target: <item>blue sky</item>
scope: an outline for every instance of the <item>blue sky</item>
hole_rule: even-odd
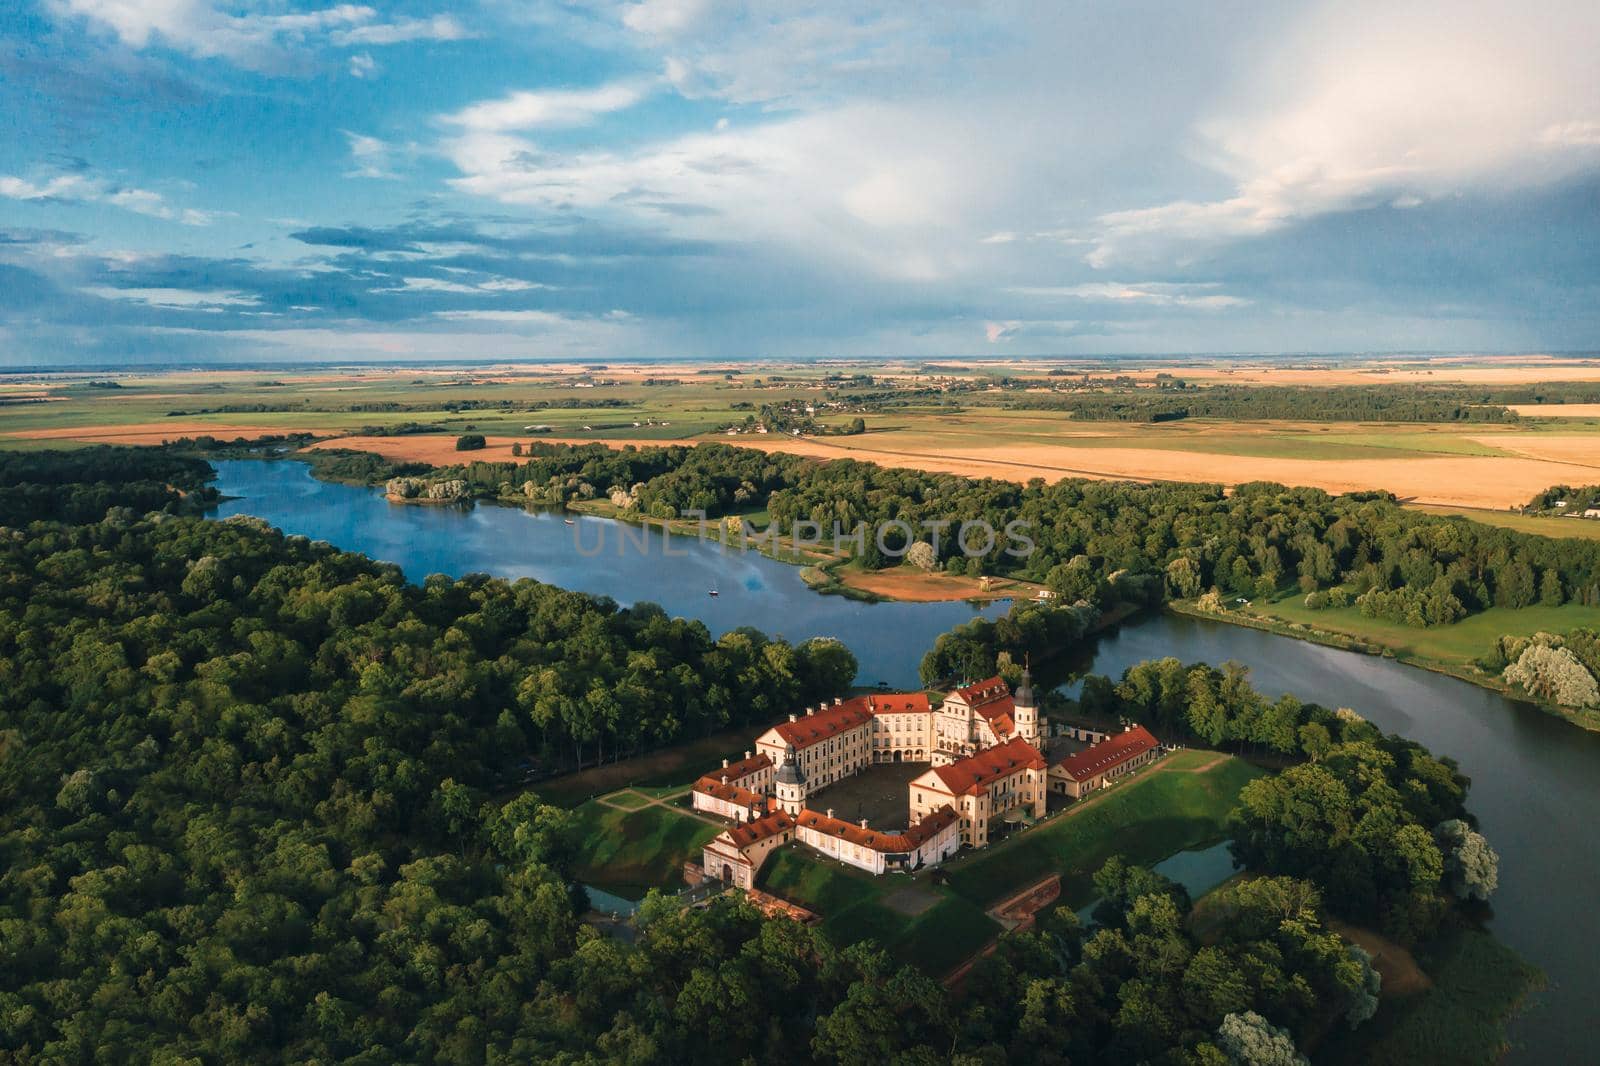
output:
[[[451,5],[233,0],[13,0],[0,17],[0,365],[288,360],[656,358],[1432,350],[1586,350],[1600,348],[1600,8],[1586,3],[949,3],[487,0]]]

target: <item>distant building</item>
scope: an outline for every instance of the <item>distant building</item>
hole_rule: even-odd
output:
[[[1049,779],[1051,790],[1079,798],[1156,759],[1160,753],[1159,741],[1143,726],[1134,726],[1122,732],[1112,735],[1085,750],[1066,757],[1050,768]]]

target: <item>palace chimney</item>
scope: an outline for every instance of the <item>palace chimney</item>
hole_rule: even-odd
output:
[[[791,712],[788,717],[788,722],[793,723],[797,721],[797,715]]]
[[[864,817],[860,819],[860,827],[864,829],[868,828],[868,819]]]
[[[834,819],[834,809],[829,807],[826,811],[826,816],[830,819]]]
[[[729,760],[726,758],[722,758],[722,767],[727,768],[729,764]]]

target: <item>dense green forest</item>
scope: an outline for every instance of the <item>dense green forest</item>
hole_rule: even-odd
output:
[[[1111,862],[1096,881],[1105,897],[1092,932],[1061,908],[1028,933],[1008,935],[957,994],[913,969],[895,969],[871,942],[844,946],[728,899],[698,911],[654,898],[641,910],[635,942],[610,938],[579,922],[583,892],[570,883],[571,816],[524,792],[507,802],[490,799],[508,763],[564,742],[650,742],[729,721],[758,722],[847,683],[855,662],[830,641],[794,648],[742,631],[712,642],[702,626],[537,584],[472,577],[408,585],[394,568],[238,519],[216,522],[135,507],[164,458],[146,452],[119,465],[131,490],[96,520],[12,525],[0,545],[0,1058],[19,1063],[442,1062],[652,1063],[702,1061],[709,1046],[725,1059],[778,1063],[1239,1062],[1249,1046],[1287,1049],[1370,1017],[1377,1004],[1371,964],[1326,927],[1328,912],[1377,923],[1410,942],[1459,917],[1450,901],[1492,889],[1492,853],[1462,819],[1467,782],[1447,763],[1350,715],[1302,705],[1288,719],[1299,747],[1291,771],[1250,785],[1235,816],[1238,856],[1263,876],[1221,896],[1229,920],[1202,939],[1189,927],[1183,890],[1147,871]],[[1154,664],[1094,688],[1157,723],[1175,722],[1178,691],[1215,689],[1216,706],[1192,727],[1253,738],[1264,702],[1234,673]],[[67,484],[42,457],[27,484]]]
[[[14,526],[49,519],[71,522],[99,521],[113,505],[139,512],[197,513],[216,499],[216,491],[207,485],[213,469],[205,461],[167,450],[152,450],[136,453],[124,448],[101,446],[66,451],[0,452],[0,525]]]
[[[629,513],[665,519],[696,510],[715,517],[763,510],[785,537],[804,522],[830,544],[834,530],[879,529],[900,521],[935,548],[936,564],[951,572],[1011,575],[1044,583],[1066,602],[1102,603],[1114,577],[1157,575],[1173,597],[1193,598],[1213,587],[1230,596],[1257,597],[1295,588],[1307,593],[1340,586],[1370,614],[1420,626],[1444,624],[1495,605],[1510,607],[1568,602],[1600,604],[1600,544],[1578,538],[1553,539],[1457,518],[1407,510],[1385,493],[1355,493],[1334,497],[1322,491],[1263,482],[1239,485],[1230,492],[1215,484],[1101,482],[1080,480],[1013,482],[927,473],[843,459],[824,461],[714,444],[614,450],[601,445],[570,446],[534,443],[524,463],[472,463],[438,470],[434,477],[461,479],[476,493],[556,505],[571,500],[609,497]],[[1019,522],[1033,548],[1019,558],[1019,541],[998,534],[983,554],[969,554],[956,544],[960,523],[981,521],[997,532]],[[864,562],[872,566],[892,565],[901,527],[889,526],[887,556],[870,535],[865,539]],[[965,548],[983,548],[983,538],[972,536]],[[366,461],[318,459],[319,463]]]

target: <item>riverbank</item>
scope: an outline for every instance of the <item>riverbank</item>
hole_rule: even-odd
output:
[[[1380,657],[1460,680],[1513,700],[1535,706],[1546,713],[1592,732],[1600,732],[1600,710],[1565,707],[1534,698],[1480,668],[1469,657],[1452,658],[1427,654],[1414,647],[1370,638],[1374,633],[1391,628],[1379,622],[1363,626],[1366,635],[1270,613],[1254,606],[1231,608],[1221,613],[1202,610],[1191,601],[1168,601],[1167,608],[1174,613],[1193,618],[1230,624],[1330,647]],[[1530,637],[1547,618],[1543,617],[1503,631]],[[1567,628],[1593,623],[1587,618],[1573,617]],[[1497,633],[1483,641],[1482,653],[1487,654]],[[1335,610],[1317,613],[1335,615]]]

